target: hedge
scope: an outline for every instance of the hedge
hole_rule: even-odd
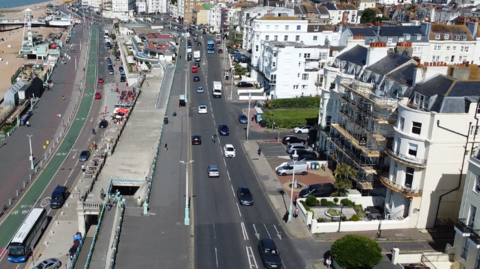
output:
[[[268,107],[271,109],[281,109],[302,108],[302,109],[309,108],[319,108],[320,101],[320,97],[303,97],[301,98],[279,99],[274,99],[268,102]]]
[[[265,111],[261,118],[266,121],[267,127],[271,128],[273,119],[275,122],[275,127],[280,128],[292,128],[300,126],[307,124],[307,119],[317,119],[319,113],[318,109],[299,109],[279,110],[275,110]]]

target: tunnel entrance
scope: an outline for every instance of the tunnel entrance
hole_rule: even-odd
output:
[[[85,224],[86,232],[87,234],[89,230],[92,225],[98,225],[98,221],[99,215],[95,215],[91,214],[93,215],[85,215]]]
[[[110,194],[114,194],[118,191],[122,196],[132,196],[136,193],[139,188],[139,186],[117,186],[113,185],[111,189]]]

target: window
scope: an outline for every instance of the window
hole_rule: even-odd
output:
[[[440,45],[434,45],[434,50],[437,50],[438,51],[442,49],[442,46]]]
[[[270,25],[266,25],[266,29],[269,30],[270,29]]]
[[[300,41],[300,36],[298,34],[296,37],[295,35],[295,40],[298,41]]]
[[[256,36],[256,40],[259,40],[259,35],[257,34]]]
[[[444,39],[449,39],[449,34],[444,34]]]
[[[410,188],[412,188],[413,179],[414,175],[414,168],[410,167],[406,167],[406,171],[405,182],[405,187]]]
[[[450,46],[446,46],[446,50],[449,51],[450,50]]]
[[[392,43],[393,42],[393,38],[392,37],[388,37],[387,41],[388,43]]]
[[[276,57],[277,55],[277,53],[275,51],[273,54],[273,57]]]
[[[438,40],[440,39],[440,34],[435,34],[435,39]]]
[[[473,229],[474,225],[474,223],[476,215],[476,207],[474,205],[470,205],[469,219],[468,220],[467,226],[471,229]]]
[[[397,141],[395,149],[395,154],[399,154],[401,147],[401,139],[399,139],[401,138],[397,139]]]
[[[455,40],[460,40],[460,35],[455,35]]]
[[[266,35],[265,38],[266,41],[269,41],[269,35]]]
[[[275,67],[276,66],[276,62],[272,62],[272,67]]]
[[[469,51],[469,47],[467,46],[461,46],[461,52],[468,52]]]
[[[276,82],[276,74],[271,74],[270,77],[271,82]]]
[[[314,31],[319,31],[319,26],[317,25],[314,26]]]
[[[451,57],[451,62],[454,62],[455,58],[455,56],[453,54]]]
[[[439,57],[441,57],[437,55],[433,55],[432,58],[432,62],[438,62],[439,61]]]
[[[409,142],[409,146],[408,153],[409,155],[414,156],[416,157],[417,155],[418,145],[410,143]]]
[[[404,129],[405,118],[403,117],[401,117],[399,123],[399,127],[402,132]]]
[[[285,30],[289,30],[289,25],[285,25]]]
[[[293,85],[293,89],[296,90],[294,89],[298,89],[298,85]]]
[[[310,53],[304,53],[304,57],[305,59],[309,59],[310,57]]]
[[[405,36],[405,40],[410,40],[410,36],[411,38],[410,34],[406,34]]]
[[[468,253],[468,241],[469,240],[465,239],[465,242],[462,248],[461,257],[465,260],[467,259]]]
[[[448,56],[445,57],[445,62],[449,62],[447,61],[451,58]]]
[[[276,35],[274,35],[274,41],[278,41],[278,36]]]
[[[308,89],[308,85],[302,85],[302,89],[307,90]],[[303,92],[302,95],[303,97]]]
[[[327,52],[323,52],[321,53],[320,54],[320,59],[322,60],[326,60],[327,58]],[[480,106],[479,108],[479,112],[477,113],[480,113]]]
[[[255,51],[258,52],[259,46],[257,44],[255,47]]]
[[[299,79],[301,74],[299,73],[298,73],[298,74]],[[299,62],[299,64],[300,64],[300,63]]]
[[[284,41],[288,41],[288,35],[285,35],[284,37]]]
[[[420,135],[421,133],[421,128],[422,124],[418,122],[412,122],[412,133],[415,134]]]
[[[302,74],[302,80],[308,80],[309,76],[309,75],[307,72],[306,74]]]
[[[480,269],[480,254],[478,255],[476,260],[474,269]]]
[[[423,109],[428,110],[429,104],[429,97],[428,97],[417,92],[416,91],[414,95],[414,99],[413,101],[416,106],[417,104],[417,108],[419,108]]]
[[[454,52],[456,50],[456,46],[453,46],[452,49]]]
[[[299,30],[301,30],[301,25],[297,25],[296,29]]]
[[[421,36],[422,38],[421,34],[417,34],[417,40],[421,40]]]
[[[279,25],[275,25],[275,30],[278,30],[279,29]]]
[[[317,41],[318,40],[318,36],[313,36],[313,41]]]

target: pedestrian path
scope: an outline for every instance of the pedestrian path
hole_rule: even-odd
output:
[[[92,257],[89,264],[89,269],[102,269],[107,268],[107,259],[111,235],[111,231],[112,231],[115,218],[115,210],[109,210],[106,208],[104,212],[103,217],[93,250]],[[86,245],[87,249],[91,246],[87,246]]]

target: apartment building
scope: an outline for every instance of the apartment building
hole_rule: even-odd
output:
[[[215,32],[219,33],[228,29],[229,21],[229,14],[231,14],[231,10],[227,6],[227,5],[223,3],[220,3],[213,6],[213,7],[208,10],[207,19],[209,27],[211,32]]]
[[[136,0],[135,4],[136,8],[136,12],[139,14],[146,13],[148,12],[147,5],[147,1],[145,0]]]
[[[102,0],[83,0],[81,1],[82,5],[91,7],[96,8],[102,8],[104,3],[104,1]]]
[[[360,16],[358,16],[358,12],[357,7],[351,4],[339,3],[336,4],[332,3],[326,3],[328,4],[324,4],[325,8],[327,9],[330,16],[330,20],[329,23],[333,25],[336,25],[340,23],[344,23],[357,24],[360,22]]]
[[[374,8],[376,7],[376,1],[370,0],[362,0],[358,1],[358,10],[364,11],[362,10]]]
[[[171,17],[174,18],[178,18],[179,14],[178,7],[178,1],[176,4],[172,4],[171,1],[168,5],[168,11]]]
[[[193,13],[192,20],[193,24],[199,25],[202,24],[208,24],[209,22],[209,16],[208,16],[210,9],[211,9],[215,6],[211,4],[201,4],[203,5],[198,5],[193,8],[192,9]]]
[[[307,96],[319,96],[321,92],[320,86],[317,82],[323,74],[323,67],[327,61],[330,48],[325,46],[311,46],[297,42],[263,41],[260,46],[260,59],[258,67],[259,76],[257,78],[259,84],[264,86],[266,95],[272,98],[291,98]]]
[[[130,11],[133,11],[134,5],[133,7],[134,1],[130,0],[111,0],[111,11],[116,15],[128,15]]]
[[[329,23],[330,19],[330,15],[326,7],[322,5],[314,4],[300,4],[294,6],[294,10],[295,16],[296,17],[300,19],[307,19],[312,22],[324,23],[325,24]]]
[[[145,12],[150,14],[163,13],[167,13],[168,8],[167,10],[169,3],[170,5],[170,1],[164,0],[146,0],[147,4],[147,12]]]

